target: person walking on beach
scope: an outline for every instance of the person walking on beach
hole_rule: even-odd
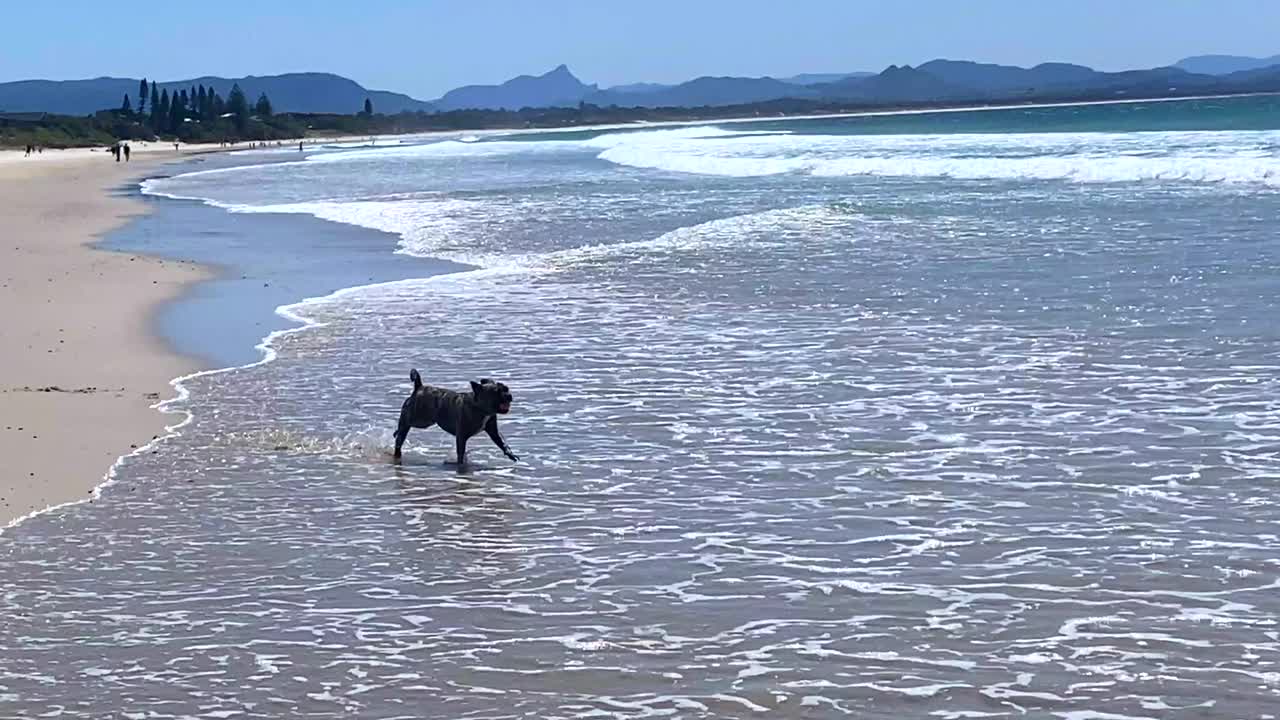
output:
[[[123,147],[124,156],[127,163],[130,158],[130,151],[131,153],[130,146],[126,143]]]

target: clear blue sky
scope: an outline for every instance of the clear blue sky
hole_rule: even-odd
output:
[[[0,39],[0,81],[33,78],[66,79],[111,75],[169,80],[208,75],[234,76],[313,70],[344,74],[371,88],[400,91],[428,100],[460,84],[499,82],[517,74],[543,72],[563,61],[584,81],[608,85],[641,81],[676,82],[707,74],[758,76],[882,69],[889,64],[916,64],[937,57],[1029,65],[1048,60],[1074,62],[1108,70],[1169,64],[1186,55],[1209,53],[1268,55],[1280,53],[1280,0],[761,0],[310,0],[225,0],[114,4],[100,0],[50,0],[5,4]]]

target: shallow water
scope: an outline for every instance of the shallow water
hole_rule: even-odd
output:
[[[298,165],[175,179],[152,190],[204,197],[250,216],[271,208],[401,232],[401,252],[481,261],[480,270],[358,289],[292,309],[319,325],[274,339],[274,362],[188,381],[194,420],[180,435],[127,462],[102,500],[31,519],[0,542],[0,710],[88,717],[577,717],[1268,717],[1280,688],[1275,477],[1280,443],[1275,279],[1280,253],[1273,228],[1280,197],[1266,178],[1224,182],[1184,173],[1172,179],[821,177],[802,169],[764,177],[729,177],[620,166],[601,156],[609,147],[665,145],[650,155],[758,156],[758,139],[680,138],[657,136],[464,144],[341,154]],[[406,463],[390,463],[391,433],[410,367],[451,388],[483,375],[504,379],[516,395],[502,432],[524,462],[512,466],[482,436],[471,442],[472,470],[450,467],[451,440],[437,430],[411,432]],[[1237,161],[1246,138],[1147,136],[1145,153],[1194,152]],[[1084,137],[1070,153],[1124,155],[1114,139]],[[803,154],[846,153],[856,141],[818,138]],[[1041,149],[1059,141],[1006,135],[995,144]],[[989,158],[990,139],[938,152]]]

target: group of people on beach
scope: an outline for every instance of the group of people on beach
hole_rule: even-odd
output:
[[[131,150],[128,143],[121,141],[111,146],[110,152],[118,163],[123,159],[127,163],[130,159]],[[251,148],[263,148],[268,147],[271,143],[265,142],[251,142],[248,147]],[[26,145],[26,153],[28,156],[34,152],[42,152],[42,149],[34,145]],[[233,147],[236,143],[227,141],[221,141],[219,147]],[[173,142],[175,151],[179,150],[179,142]],[[303,143],[299,141],[299,151],[303,151]],[[282,146],[282,142],[276,141],[274,146]]]
[[[29,156],[33,153],[38,153],[42,154],[43,150],[43,147],[32,144],[27,144],[25,150],[25,156]]]

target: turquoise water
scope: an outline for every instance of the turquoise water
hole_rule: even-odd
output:
[[[223,717],[937,717],[1182,718],[1267,716],[1280,694],[1277,465],[1280,461],[1280,238],[1280,131],[1259,123],[1271,98],[864,119],[813,120],[428,141],[401,147],[279,155],[283,162],[151,181],[150,194],[198,199],[224,212],[240,265],[308,252],[303,231],[282,241],[290,215],[349,226],[322,254],[330,269],[362,228],[376,230],[345,262],[360,268],[371,246],[399,256],[467,262],[465,271],[355,288],[289,308],[308,328],[271,338],[272,362],[186,380],[192,424],[126,463],[100,501],[28,520],[0,542],[0,714],[59,708],[64,716]],[[513,465],[477,437],[469,473],[447,465],[452,442],[437,430],[412,432],[405,465],[390,463],[391,435],[412,367],[447,388],[484,376],[507,381],[516,398],[502,431],[523,462]]]
[[[1231,131],[1280,129],[1280,94],[1254,97],[1083,105],[1061,107],[1021,108],[967,112],[950,112],[913,115],[871,117],[832,121],[814,120],[801,123],[767,123],[763,128],[788,128],[809,134],[876,134],[1097,132],[1141,132],[1211,130]]]
[[[738,128],[753,131],[784,131],[808,134],[921,134],[988,133],[1119,132],[1269,130],[1280,129],[1280,95],[1255,96],[1161,101],[1100,103],[1088,105],[1030,107],[963,111],[908,112],[852,117],[793,119],[721,124],[726,129]],[[599,131],[584,130],[559,133],[530,134],[522,139],[537,141],[560,138],[581,139],[597,135]]]

